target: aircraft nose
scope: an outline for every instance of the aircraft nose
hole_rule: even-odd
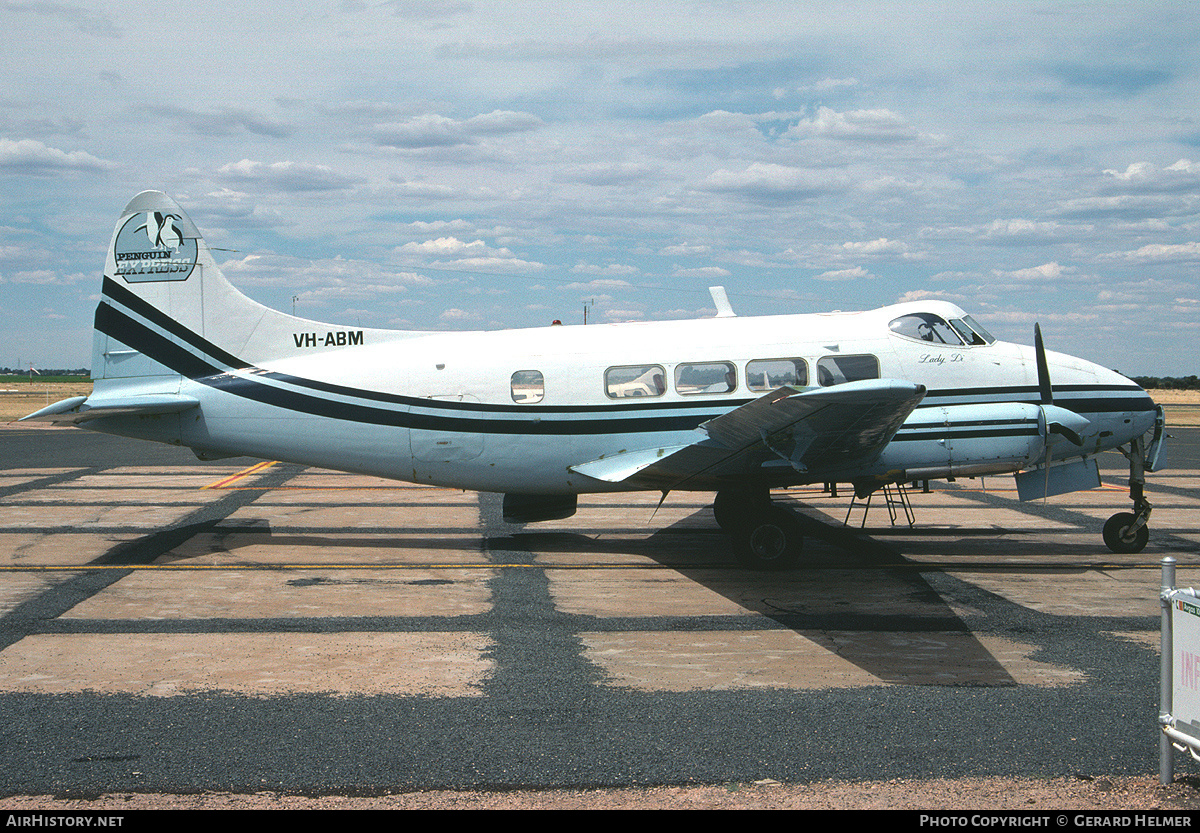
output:
[[[1140,435],[1154,428],[1160,410],[1148,392],[1138,382],[1117,372],[1100,368],[1109,377],[1101,376],[1101,383],[1110,390],[1104,392],[1114,401],[1114,411],[1121,417],[1123,425],[1128,427],[1124,433],[1131,439]]]

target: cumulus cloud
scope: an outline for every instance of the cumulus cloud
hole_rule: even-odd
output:
[[[875,240],[859,242],[847,242],[842,244],[844,250],[848,253],[859,255],[902,255],[908,252],[908,246],[901,241],[879,238]]]
[[[497,110],[464,120],[457,120],[433,113],[424,114],[401,121],[376,125],[372,131],[373,140],[378,144],[403,150],[420,150],[474,144],[480,136],[492,136],[531,131],[540,127],[545,123],[539,118],[529,113]]]
[[[692,244],[686,242],[664,247],[657,253],[667,256],[690,256],[705,255],[712,252],[712,247],[705,244]]]
[[[360,177],[337,173],[327,166],[283,161],[269,164],[247,159],[227,164],[218,169],[218,175],[229,181],[244,184],[251,184],[283,191],[323,191],[348,189],[364,180]]]
[[[1186,211],[1186,207],[1179,206],[1175,200],[1164,195],[1150,194],[1127,194],[1118,196],[1102,197],[1086,197],[1061,201],[1057,211],[1061,216],[1094,219],[1112,218],[1138,220]]]
[[[376,142],[382,145],[405,149],[413,149],[451,146],[475,141],[463,129],[460,122],[435,114],[424,114],[405,121],[378,125],[374,128],[373,135]]]
[[[876,109],[841,112],[822,106],[813,117],[802,119],[784,134],[789,138],[821,138],[845,141],[858,141],[888,143],[912,141],[918,137],[917,132],[899,115],[889,109]]]
[[[566,284],[561,288],[565,290],[578,291],[596,292],[604,290],[625,289],[632,287],[627,281],[615,278],[597,278],[586,282],[577,282]],[[601,296],[597,295],[605,300],[611,300],[606,296]]]
[[[524,132],[534,130],[544,125],[543,120],[536,116],[525,112],[495,110],[489,113],[475,116],[463,122],[464,128],[470,133],[476,135],[495,135]]]
[[[488,253],[502,254],[507,255],[512,254],[505,249],[492,250],[481,239],[468,243],[453,237],[442,237],[437,239],[420,242],[411,242],[399,247],[398,251],[403,254],[440,257],[452,257],[475,256]]]
[[[174,122],[179,129],[205,136],[227,136],[245,132],[273,138],[286,138],[293,133],[294,128],[290,125],[257,114],[245,109],[226,108],[205,112],[172,105],[148,105],[145,109],[150,113],[163,116]]]
[[[605,275],[605,276],[624,275],[632,275],[637,274],[638,268],[629,265],[619,264],[608,264],[603,266],[592,264],[580,263],[573,267],[571,271],[576,274]],[[624,281],[615,281],[611,283],[619,283],[624,284]],[[605,281],[599,281],[596,283],[609,283]]]
[[[1022,218],[1012,218],[1010,219],[997,219],[984,229],[983,234],[984,239],[992,243],[1044,243],[1062,239],[1068,233],[1068,227],[1054,221],[1034,221]],[[1088,230],[1091,226],[1083,226],[1080,230]]]
[[[1200,242],[1193,241],[1179,244],[1148,244],[1135,250],[1122,252],[1113,252],[1103,256],[1101,259],[1123,261],[1129,263],[1167,263],[1194,262],[1200,260]]]
[[[461,196],[461,192],[457,189],[443,184],[427,182],[428,181],[402,179],[393,177],[391,188],[404,197],[428,200],[440,200],[451,199]]]
[[[434,286],[435,282],[427,276],[413,271],[393,269],[373,262],[340,257],[312,259],[267,253],[231,258],[220,264],[221,270],[237,285],[281,286],[304,289],[300,298],[324,303],[339,297],[360,299],[406,292],[409,288]]]
[[[710,279],[727,277],[731,274],[728,270],[721,267],[713,266],[707,267],[685,268],[676,267],[672,272],[673,276],[681,278],[695,278]]]
[[[998,277],[1021,281],[1051,281],[1060,279],[1076,270],[1071,267],[1065,267],[1055,262],[1052,262],[1033,267],[1007,271],[1001,270],[994,270],[993,274]]]
[[[846,269],[826,271],[813,277],[817,280],[830,282],[843,281],[848,281],[864,279],[870,279],[874,277],[866,270],[861,267],[855,267]]]
[[[1186,159],[1182,159],[1162,169],[1149,162],[1132,163],[1123,171],[1107,168],[1103,173],[1110,181],[1110,187],[1117,190],[1141,193],[1173,193],[1200,192],[1200,163],[1194,163]]]
[[[508,273],[536,271],[544,268],[544,264],[519,258],[510,249],[491,247],[481,240],[466,242],[452,236],[417,242],[409,242],[393,250],[401,259],[411,263],[425,263],[431,266],[464,270],[477,270],[487,272],[504,272]]]
[[[749,198],[769,201],[813,198],[845,187],[844,182],[826,172],[819,172],[771,163],[756,162],[741,170],[718,169],[706,179],[705,186],[708,190],[738,194]]]
[[[0,167],[15,173],[25,173],[35,175],[43,175],[58,171],[78,170],[83,171],[106,171],[117,167],[114,163],[96,157],[83,151],[66,151],[46,145],[39,141],[31,139],[12,140],[0,137]]]
[[[654,174],[655,170],[647,165],[632,163],[615,164],[604,162],[566,166],[555,178],[561,181],[576,182],[600,187],[626,185],[641,182]]]

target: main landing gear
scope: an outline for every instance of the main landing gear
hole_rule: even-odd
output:
[[[772,504],[767,489],[725,490],[717,492],[713,509],[718,525],[732,536],[736,556],[745,567],[758,570],[780,570],[795,566],[803,550],[804,529],[799,516],[787,508]]]

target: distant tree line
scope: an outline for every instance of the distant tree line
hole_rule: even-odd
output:
[[[90,368],[78,368],[70,369],[34,367],[34,375],[77,376],[85,376],[90,377]],[[0,370],[0,375],[29,375],[30,371],[30,367],[18,368],[2,367]]]
[[[1162,389],[1195,390],[1200,389],[1200,379],[1195,374],[1184,377],[1168,377],[1138,376],[1130,377],[1133,381],[1145,389]]]

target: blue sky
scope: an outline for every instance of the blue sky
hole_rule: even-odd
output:
[[[478,0],[344,0],[229,4],[0,0],[0,24],[9,35],[0,86],[0,313],[7,335],[0,365],[85,366],[104,255],[118,212],[135,193],[152,187],[173,195],[198,224],[230,280],[260,302],[322,321],[410,329],[487,329],[581,321],[585,302],[594,322],[695,317],[713,314],[707,286],[723,284],[740,315],[869,308],[928,296],[956,301],[1002,338],[1029,344],[1039,320],[1049,346],[1133,374],[1199,373],[1195,345],[1200,332],[1200,17],[1188,3],[955,2],[925,3],[682,2],[482,2]]]

